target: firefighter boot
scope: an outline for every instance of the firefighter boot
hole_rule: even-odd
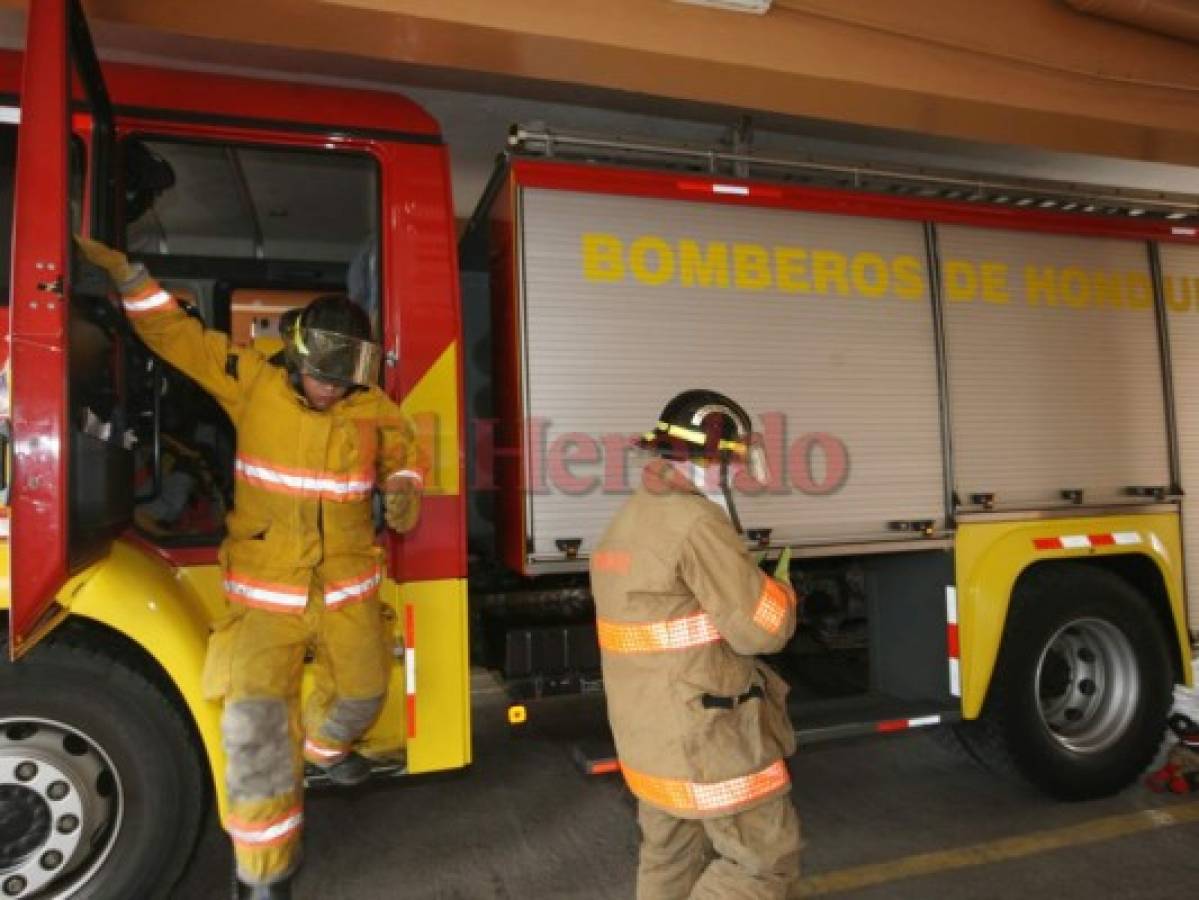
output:
[[[331,783],[338,786],[346,787],[355,786],[363,783],[371,777],[372,765],[368,760],[357,752],[351,751],[339,761],[326,767],[318,767]]]
[[[291,900],[292,896],[291,888],[292,878],[287,878],[267,885],[250,885],[237,880],[234,900]]]

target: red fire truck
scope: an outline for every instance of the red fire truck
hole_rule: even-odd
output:
[[[389,703],[362,749],[389,775],[461,768],[471,762],[470,664],[495,668],[518,698],[597,687],[598,660],[585,573],[589,552],[637,469],[625,446],[675,391],[708,386],[733,395],[756,415],[777,481],[742,485],[748,545],[773,554],[790,547],[806,604],[803,628],[776,662],[793,684],[801,741],[938,725],[973,752],[1016,767],[1055,796],[1094,797],[1129,783],[1157,749],[1172,684],[1191,682],[1183,561],[1199,553],[1199,535],[1182,533],[1188,461],[1199,459],[1198,379],[1199,240],[1178,209],[1054,212],[982,190],[958,200],[798,184],[813,172],[776,163],[760,178],[743,157],[522,134],[457,247],[447,151],[433,118],[399,95],[98,63],[77,1],[32,0],[24,54],[0,54],[0,203],[11,239],[0,414],[5,461],[0,600],[11,658],[0,668],[0,896],[164,897],[184,866],[211,798],[223,809],[219,706],[204,699],[200,677],[210,626],[226,610],[216,553],[232,481],[233,427],[198,389],[145,351],[103,285],[91,284],[71,254],[72,231],[124,247],[211,326],[270,353],[281,314],[319,293],[347,290],[370,309],[388,356],[382,385],[409,413],[434,463],[421,525],[403,540],[384,534],[396,661]]]

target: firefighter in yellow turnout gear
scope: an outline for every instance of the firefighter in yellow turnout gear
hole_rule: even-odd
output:
[[[637,900],[718,900],[783,899],[799,877],[800,827],[790,796],[790,778],[784,761],[796,747],[785,705],[787,686],[756,654],[781,651],[796,625],[796,598],[785,575],[786,559],[773,579],[762,572],[745,551],[729,487],[729,463],[746,459],[754,476],[765,481],[764,460],[748,443],[751,423],[741,407],[713,391],[687,391],[672,400],[640,445],[659,456],[645,468],[641,486],[620,510],[593,553],[591,573],[609,717],[623,774],[638,802],[642,841],[637,884]]]
[[[206,694],[225,701],[222,723],[229,808],[226,826],[235,847],[240,898],[286,898],[300,856],[303,760],[322,767],[336,783],[356,783],[369,776],[370,764],[351,749],[381,711],[392,663],[378,590],[382,576],[382,555],[376,547],[370,497],[377,483],[384,490],[387,523],[401,533],[413,527],[418,515],[424,465],[416,459],[412,429],[397,407],[376,385],[379,353],[366,315],[345,296],[314,299],[287,332],[287,365],[279,365],[252,350],[233,346],[224,333],[206,329],[125,255],[90,240],[79,240],[85,258],[109,272],[139,337],[157,354],[208,391],[227,412],[237,431],[234,500],[219,557],[230,611],[212,635],[205,672]],[[316,688],[301,716],[298,700],[305,653],[313,651]]]

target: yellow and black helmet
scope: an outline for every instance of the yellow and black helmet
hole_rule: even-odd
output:
[[[713,390],[693,389],[678,394],[666,404],[654,429],[644,434],[637,443],[641,448],[664,458],[679,461],[727,462],[731,460],[745,461],[752,477],[760,481],[766,481],[765,460],[760,447],[752,442],[752,423],[746,411],[729,397]]]

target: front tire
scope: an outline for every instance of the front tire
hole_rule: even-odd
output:
[[[1085,565],[1063,563],[1037,568],[1022,577],[1013,595],[1008,624],[982,718],[958,727],[965,748],[990,767],[1016,771],[1045,792],[1060,799],[1077,800],[1108,796],[1127,786],[1151,763],[1161,743],[1171,698],[1172,672],[1169,644],[1148,599],[1117,575]]]
[[[54,898],[58,900],[123,900],[167,897],[195,845],[205,798],[202,770],[189,730],[177,710],[151,681],[119,659],[83,645],[51,639],[17,663],[0,663],[0,898]]]

